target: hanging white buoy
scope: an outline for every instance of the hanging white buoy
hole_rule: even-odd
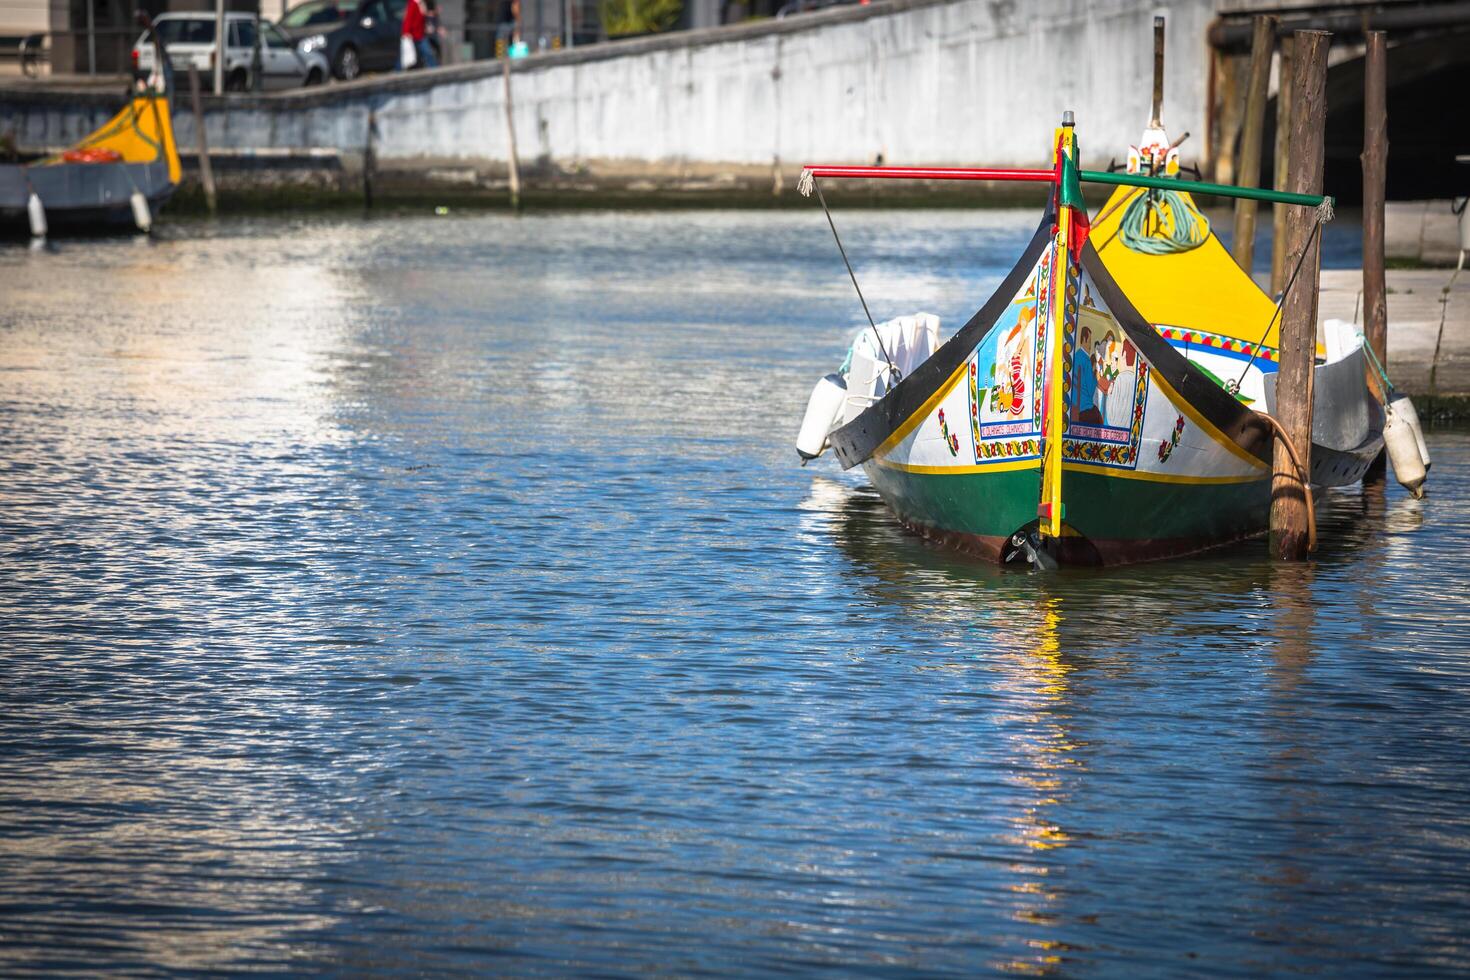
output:
[[[796,443],[797,451],[804,461],[816,458],[828,447],[827,438],[837,422],[847,395],[846,381],[840,374],[834,373],[821,378],[813,389]]]
[[[140,190],[134,190],[130,197],[130,201],[135,224],[140,231],[147,233],[151,228],[151,213],[147,202]]]
[[[48,229],[44,206],[38,195],[34,191],[29,194],[27,206],[31,234],[37,238],[43,238],[48,234]]]
[[[1396,480],[1417,499],[1424,496],[1423,485],[1427,476],[1427,468],[1419,447],[1422,439],[1419,429],[1417,414],[1407,395],[1396,394],[1386,403],[1383,437]]]
[[[1426,474],[1432,467],[1432,462],[1423,433],[1422,426],[1412,401],[1406,396],[1402,396],[1396,408],[1400,411],[1413,434],[1415,438],[1417,446]]]

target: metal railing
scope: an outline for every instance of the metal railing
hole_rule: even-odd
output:
[[[40,64],[47,59],[47,51],[44,45],[45,33],[32,33],[20,39],[16,51],[16,57],[23,75],[32,78],[39,76]]]
[[[101,27],[27,33],[18,43],[15,56],[24,75],[33,78],[39,75],[43,65],[50,64],[52,71],[99,76],[123,75],[131,70],[131,52],[133,43],[141,33],[141,28],[131,26],[123,28]]]

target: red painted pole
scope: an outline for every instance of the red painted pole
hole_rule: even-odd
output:
[[[1057,176],[1054,170],[1024,169],[925,168],[848,166],[807,166],[803,168],[815,177],[825,178],[971,180],[1040,182],[1055,183]]]

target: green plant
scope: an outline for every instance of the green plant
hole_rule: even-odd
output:
[[[682,11],[683,0],[600,0],[600,10],[603,27],[609,37],[664,31],[673,26]]]

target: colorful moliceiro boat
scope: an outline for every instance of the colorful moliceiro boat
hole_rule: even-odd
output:
[[[161,51],[153,62],[161,67],[146,80],[138,82],[125,107],[98,129],[62,153],[27,164],[0,165],[0,229],[19,231],[26,228],[37,238],[59,230],[88,233],[132,228],[149,231],[154,213],[173,195],[182,173],[171,123],[170,104],[171,73]]]
[[[1167,177],[1079,172],[1070,114],[1058,133],[1052,170],[998,172],[812,167],[803,175],[803,190],[825,177],[972,177],[1049,181],[1054,188],[1048,208],[1019,260],[992,297],[952,336],[940,343],[937,320],[911,316],[863,330],[843,374],[827,376],[814,393],[798,447],[808,459],[830,445],[843,468],[861,467],[902,523],[929,538],[992,560],[1028,559],[1034,563],[1116,564],[1185,554],[1262,533],[1267,528],[1272,482],[1274,382],[1277,369],[1277,309],[1208,232],[1182,182]],[[1311,483],[1319,487],[1357,481],[1382,449],[1382,409],[1367,388],[1361,338],[1351,325],[1333,325],[1316,363]],[[1080,194],[1081,179],[1120,185],[1091,228]],[[1171,252],[1138,239],[1150,229],[1163,241],[1193,230],[1196,239]],[[1294,203],[1310,206],[1324,199],[1295,194]],[[1133,205],[1154,209],[1140,225]],[[1163,171],[1165,143],[1153,168]]]

